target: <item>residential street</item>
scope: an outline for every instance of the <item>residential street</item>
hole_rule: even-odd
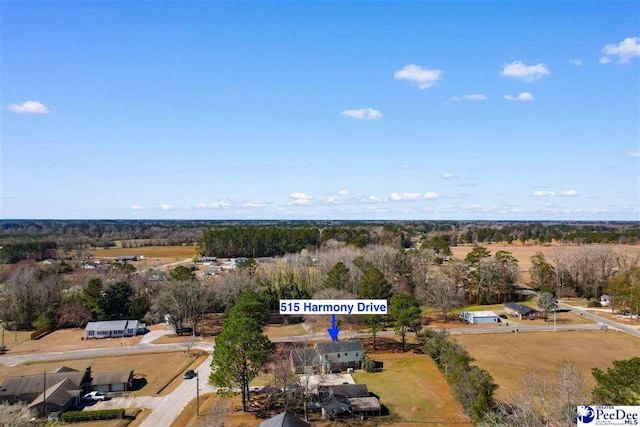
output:
[[[97,402],[89,408],[93,409],[142,407],[152,409],[151,413],[140,425],[144,427],[168,427],[176,419],[191,400],[196,398],[196,379],[189,379],[182,382],[171,394],[159,397],[146,396],[140,397],[117,397],[105,402]],[[137,345],[128,347],[81,350],[70,352],[54,352],[11,356],[7,355],[0,356],[0,362],[12,366],[23,362],[62,359],[67,359],[164,351],[180,351],[185,349],[184,344],[152,344],[152,342],[163,335],[171,333],[170,329],[150,332]],[[552,320],[543,325],[528,325],[525,320],[517,322],[510,319],[508,328],[504,322],[498,326],[484,327],[480,325],[468,327],[446,329],[453,334],[504,333],[542,331],[554,331],[554,325]],[[560,302],[559,308],[571,310],[599,323],[564,325],[557,325],[557,331],[572,330],[599,329],[603,323],[611,329],[625,332],[640,338],[640,330],[626,326],[581,309]],[[218,388],[208,383],[212,359],[210,355],[197,369],[200,377],[199,386],[201,395],[206,393],[215,392]],[[274,342],[315,340],[328,337],[326,333],[273,339]],[[371,336],[367,333],[340,332],[339,339]],[[193,347],[211,352],[214,346],[209,343],[196,343]],[[378,336],[394,336],[394,331],[381,331]]]

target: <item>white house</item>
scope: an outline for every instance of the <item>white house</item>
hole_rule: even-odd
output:
[[[122,337],[131,337],[143,332],[146,327],[146,325],[136,320],[115,320],[111,321],[89,322],[85,329],[85,339],[105,338]]]

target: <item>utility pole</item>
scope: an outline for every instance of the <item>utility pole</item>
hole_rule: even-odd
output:
[[[199,373],[200,372],[196,371],[196,416],[198,417],[200,416],[199,403]]]
[[[44,371],[43,374],[43,410],[44,418],[46,419],[47,416],[46,411],[46,371]]]

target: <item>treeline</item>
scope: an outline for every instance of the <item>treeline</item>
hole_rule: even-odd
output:
[[[14,263],[21,260],[32,259],[39,261],[48,258],[55,258],[58,246],[55,242],[47,241],[40,241],[38,242],[20,243],[4,245],[0,250],[0,261],[7,263]]]
[[[258,257],[282,255],[286,253],[295,253],[309,247],[317,247],[320,242],[320,232],[318,228],[293,228],[253,226],[249,227],[214,228],[206,232],[198,242],[199,253],[203,256],[234,257],[243,256]]]

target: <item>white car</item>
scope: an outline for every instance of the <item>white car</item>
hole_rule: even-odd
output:
[[[102,401],[107,400],[107,396],[104,392],[94,391],[84,395],[83,398],[85,400],[98,401]]]

